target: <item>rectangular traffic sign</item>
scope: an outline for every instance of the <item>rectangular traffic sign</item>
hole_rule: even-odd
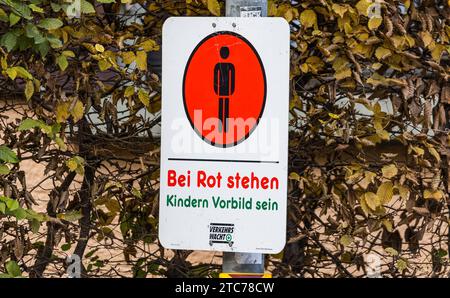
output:
[[[288,118],[289,104],[289,58],[290,32],[288,23],[283,18],[250,18],[174,17],[167,20],[163,25],[162,60],[162,116],[159,239],[164,247],[173,249],[210,250],[237,252],[274,253],[281,251],[285,243],[287,187]]]

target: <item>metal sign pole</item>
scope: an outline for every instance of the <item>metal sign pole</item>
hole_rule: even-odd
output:
[[[255,253],[223,252],[223,260],[222,269],[224,273],[245,273],[264,274],[264,254]],[[226,0],[226,16],[231,17],[263,17],[267,16],[267,0]]]

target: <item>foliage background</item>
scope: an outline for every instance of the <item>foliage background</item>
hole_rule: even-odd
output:
[[[157,242],[158,186],[159,175],[160,67],[161,26],[166,18],[177,15],[224,15],[224,2],[215,0],[157,1],[133,0],[0,0],[0,96],[0,261],[1,276],[65,276],[66,257],[74,253],[83,256],[83,276],[216,276],[221,267],[205,257],[201,263],[188,258],[194,251],[165,251]],[[267,257],[267,266],[276,276],[325,277],[372,275],[374,263],[379,257],[382,276],[448,276],[449,224],[448,124],[450,97],[450,1],[443,0],[362,0],[269,1],[269,15],[285,17],[291,24],[291,71],[288,242],[282,254]],[[25,164],[42,167],[38,184],[29,186]],[[45,191],[45,210],[36,198],[39,191]]]

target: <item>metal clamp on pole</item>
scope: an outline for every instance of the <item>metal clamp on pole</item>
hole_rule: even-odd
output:
[[[236,275],[241,277],[247,274],[254,274],[263,277],[264,273],[264,255],[257,253],[243,253],[223,252],[223,262],[222,269],[224,273],[220,276],[227,275],[234,275],[231,273],[240,273]],[[267,0],[226,0],[226,16],[231,17],[267,17]]]

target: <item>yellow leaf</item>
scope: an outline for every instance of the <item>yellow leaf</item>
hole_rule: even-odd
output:
[[[392,182],[383,182],[379,187],[377,191],[377,195],[381,202],[381,204],[385,204],[389,203],[393,196],[393,186]]]
[[[122,54],[123,62],[126,64],[130,64],[136,60],[136,56],[134,52],[130,51],[126,52],[123,52]]]
[[[428,149],[430,153],[437,161],[438,162],[442,161],[441,160],[441,158],[437,150],[433,147],[428,147]]]
[[[424,193],[424,198],[427,199],[441,200],[444,196],[443,192],[440,190],[425,190]]]
[[[337,4],[333,4],[332,6],[332,10],[336,13],[342,18],[343,18],[348,9],[346,6],[341,5]]]
[[[4,56],[1,58],[1,65],[2,69],[6,70],[8,67],[7,58],[8,57]]]
[[[375,55],[378,59],[379,60],[385,59],[386,58],[390,56],[391,56],[392,53],[391,50],[388,49],[384,47],[378,47],[376,50]]]
[[[408,36],[407,34],[405,38],[409,46],[409,47],[413,47],[415,44],[415,39],[409,35]]]
[[[136,54],[136,62],[138,69],[143,71],[147,70],[147,56],[146,52],[142,51],[138,51]]]
[[[75,57],[75,53],[73,51],[67,50],[65,51],[63,51],[62,54],[67,57],[71,57],[73,58]]]
[[[383,177],[389,179],[396,176],[398,172],[398,171],[397,167],[393,164],[388,165],[384,166],[383,165],[382,171]]]
[[[77,122],[83,117],[84,113],[84,107],[81,101],[79,100],[77,100],[74,106],[70,112],[70,113],[74,119],[74,122]]]
[[[390,140],[390,137],[389,132],[383,129],[384,130],[381,130],[377,131],[377,134],[381,140]]]
[[[134,95],[135,90],[134,86],[129,86],[125,89],[124,94],[124,96],[127,97],[127,98],[132,96],[133,95]]]
[[[292,21],[294,17],[293,9],[291,8],[289,9],[285,12],[284,17],[288,23]]]
[[[56,120],[59,124],[60,123],[66,122],[70,114],[69,113],[69,106],[70,104],[66,102],[61,102],[63,103],[59,103],[56,108]]]
[[[216,16],[220,16],[220,5],[218,1],[216,0],[208,0],[207,3],[208,10],[214,15]]]
[[[66,164],[69,169],[69,170],[73,172],[74,171],[78,168],[78,165],[76,161],[72,159],[71,159],[67,161],[66,160]]]
[[[100,71],[104,71],[108,69],[112,66],[110,62],[106,59],[103,59],[99,61],[98,64]]]
[[[387,219],[384,219],[382,222],[385,227],[387,231],[392,233],[393,231],[393,225],[391,221]]]
[[[84,165],[85,161],[82,157],[78,156],[74,156],[65,162],[70,171],[74,171],[79,174],[82,175],[84,174]]]
[[[400,197],[405,200],[408,200],[409,198],[410,192],[408,187],[402,185],[398,185],[397,188],[399,192]]]
[[[446,49],[445,46],[438,44],[432,49],[431,53],[432,57],[435,62],[440,63],[441,58],[443,53]]]
[[[29,99],[30,101],[30,99],[34,93],[34,85],[32,81],[30,80],[28,80],[26,84],[25,91],[25,96],[28,102]]]
[[[300,70],[304,73],[308,73],[309,71],[309,69],[308,64],[304,63],[300,65]]]
[[[370,18],[368,23],[368,27],[370,30],[374,30],[378,28],[382,23],[382,20],[384,20],[380,17],[375,16],[375,17]]]
[[[360,198],[360,204],[362,209],[366,216],[370,214],[372,212],[370,208],[369,208],[365,198],[365,195],[362,195]]]
[[[292,180],[300,181],[300,177],[298,173],[295,172],[291,172],[289,176],[289,179]]]
[[[433,42],[434,41],[432,35],[427,31],[423,31],[419,33],[420,37],[423,42],[425,47],[429,47]]]
[[[338,81],[346,78],[351,77],[352,73],[350,68],[343,68],[335,73],[335,77]]]
[[[309,9],[304,11],[300,14],[300,21],[302,25],[306,28],[312,27],[317,25],[317,17],[316,13],[313,10]]]
[[[372,69],[376,70],[380,69],[383,65],[382,63],[377,63],[379,62],[372,64],[371,67]]]
[[[357,11],[358,9],[359,14],[366,16],[368,16],[368,12],[369,8],[372,4],[372,1],[366,0],[360,0],[356,5]]]
[[[402,50],[404,47],[406,39],[404,36],[395,35],[390,38],[390,40],[395,48],[398,49]]]
[[[146,52],[153,51],[158,51],[159,49],[159,45],[153,40],[151,38],[140,43],[138,46],[140,48],[144,51]]]
[[[325,65],[321,58],[320,58],[317,56],[311,56],[306,59],[305,63],[300,65],[300,69],[305,73],[312,72],[313,74],[317,74],[319,70],[321,70],[324,66]]]
[[[17,76],[17,72],[15,68],[13,67],[14,68],[10,68],[6,69],[6,72],[9,77],[11,80],[15,80],[15,79]]]
[[[104,47],[100,44],[96,44],[95,47],[95,48],[98,52],[103,53],[105,51]]]
[[[424,149],[421,148],[416,146],[411,146],[412,150],[418,154],[416,155],[423,156],[425,152]]]
[[[141,102],[147,107],[149,106],[149,100],[150,100],[148,92],[142,89],[139,89],[138,93],[138,97]]]
[[[411,1],[409,0],[402,0],[403,3],[406,9],[409,9],[410,7]]]
[[[374,211],[378,208],[377,207],[381,206],[381,201],[379,197],[375,194],[372,192],[368,192],[364,194],[364,197],[368,207],[372,210]]]
[[[330,113],[328,113],[329,116],[334,119],[340,119],[340,116],[336,114]]]

